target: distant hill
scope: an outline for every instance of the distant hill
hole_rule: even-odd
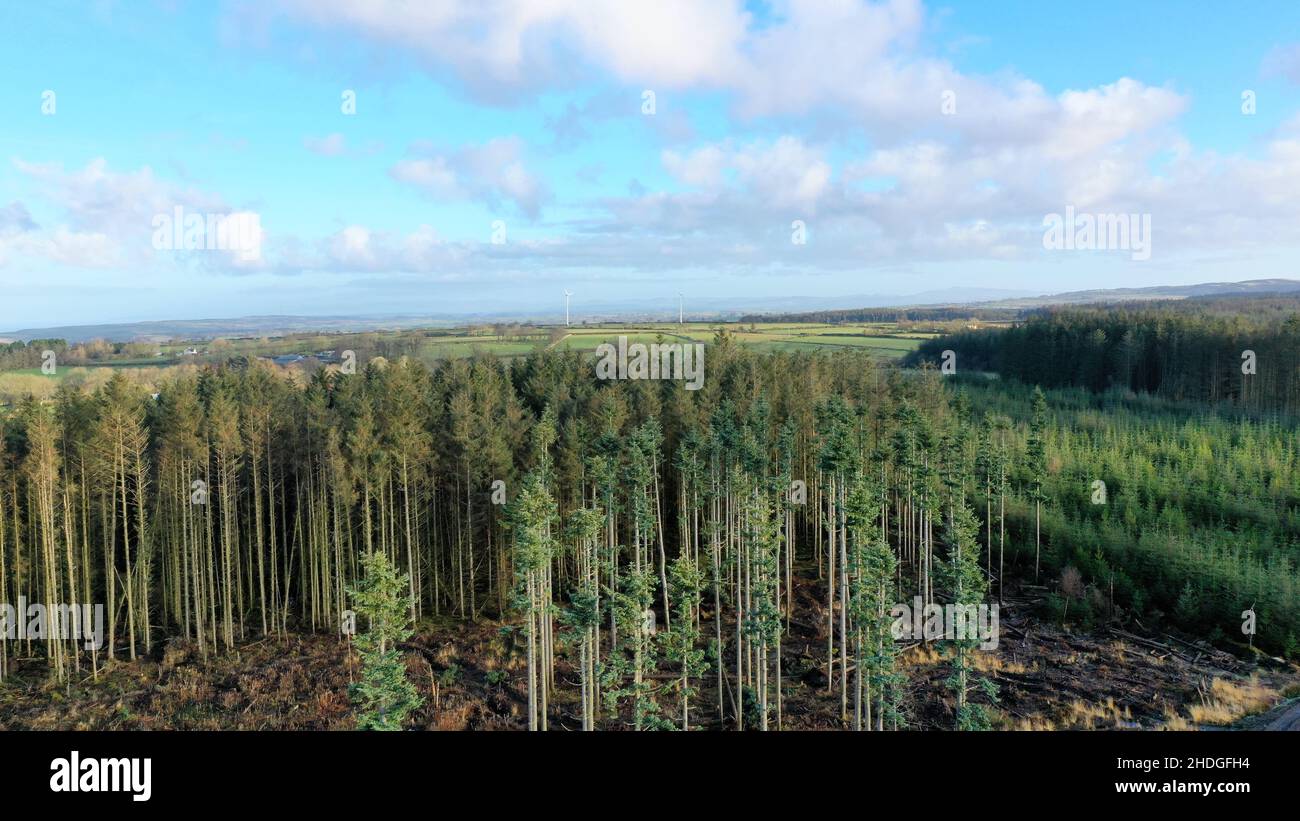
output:
[[[219,337],[255,337],[314,332],[356,332],[512,322],[562,323],[563,303],[557,294],[554,309],[498,312],[339,316],[304,316],[280,315],[30,328],[0,333],[0,341],[45,338],[63,339],[72,344],[99,338],[112,342],[208,339]],[[1029,293],[1002,289],[957,288],[904,295],[858,295],[823,297],[757,297],[735,296],[686,298],[686,316],[697,321],[734,321],[747,312],[787,312],[841,309],[860,305],[889,306],[1015,299]],[[635,321],[660,321],[677,318],[678,299],[671,293],[661,299],[573,302],[574,322]]]
[[[759,296],[687,297],[685,316],[696,321],[850,321],[906,315],[920,319],[943,319],[977,315],[992,319],[1013,317],[1024,311],[1052,305],[1074,305],[1244,295],[1300,294],[1300,280],[1263,279],[1191,285],[1089,290],[1034,296],[1026,292],[980,288],[956,288],[903,295],[877,295],[763,297]],[[217,337],[256,337],[315,332],[349,333],[511,322],[560,323],[563,319],[562,304],[557,296],[555,309],[471,314],[442,313],[393,315],[327,316],[278,315],[33,328],[0,333],[0,341],[58,338],[74,343],[100,338],[111,342],[213,339]],[[574,322],[635,321],[659,321],[677,318],[677,300],[672,296],[661,299],[574,303]]]
[[[1033,310],[1053,306],[1082,306],[1160,301],[1207,300],[1222,297],[1300,296],[1300,280],[1280,279],[1261,279],[1236,282],[1206,283],[1182,286],[1158,286],[1135,288],[1100,289],[982,301],[954,301],[940,304],[918,302],[888,306],[864,304],[857,308],[774,313],[758,312],[741,316],[741,321],[830,322],[886,321],[901,318],[925,321],[959,319],[968,317],[994,321],[1017,318]]]
[[[1010,299],[984,303],[979,307],[994,308],[1033,308],[1054,305],[1123,302],[1151,300],[1184,299],[1202,297],[1249,295],[1254,296],[1300,293],[1300,280],[1282,279],[1259,279],[1236,282],[1206,283],[1182,286],[1159,286],[1134,288],[1098,289]]]
[[[25,341],[36,338],[63,339],[70,343],[101,339],[113,342],[142,341],[164,341],[174,339],[206,339],[220,337],[257,337],[309,332],[355,332],[376,330],[447,326],[466,323],[466,318],[427,316],[350,317],[342,316],[281,316],[277,315],[193,320],[170,320],[115,324],[66,326],[19,330],[0,334],[0,338],[16,339]]]

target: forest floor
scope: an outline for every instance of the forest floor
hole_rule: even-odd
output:
[[[1074,631],[1036,618],[1034,589],[1006,597],[1001,608],[1001,636],[997,650],[977,654],[977,667],[1001,689],[994,726],[1004,729],[1300,729],[1300,667],[1269,662],[1260,665],[1211,646],[1144,629],[1140,623]],[[357,674],[357,658],[339,637],[296,635],[241,643],[233,653],[202,655],[193,644],[175,640],[154,647],[153,656],[111,662],[94,677],[85,669],[62,686],[49,682],[40,660],[24,660],[0,687],[0,729],[154,729],[325,730],[354,728],[347,690]],[[447,618],[426,621],[407,647],[408,674],[426,701],[412,716],[412,727],[435,730],[516,730],[526,728],[527,684],[523,646],[516,631],[486,619],[472,624]],[[794,616],[783,642],[782,729],[839,729],[849,725],[840,718],[839,669],[828,692],[826,667],[828,620],[820,584],[808,577],[796,583]],[[954,724],[954,703],[944,686],[949,664],[933,646],[917,645],[901,654],[909,680],[908,727],[945,730]],[[577,670],[561,655],[557,662],[549,713],[549,729],[580,729]],[[732,728],[731,697],[724,694],[728,720],[719,720],[716,672],[708,673],[692,703],[692,726],[705,729]],[[678,718],[677,700],[666,673],[660,701],[665,718]],[[624,729],[626,719],[605,715],[599,722],[603,729]]]

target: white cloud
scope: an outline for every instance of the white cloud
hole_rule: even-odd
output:
[[[773,20],[760,27],[739,0],[702,3],[691,0],[666,0],[656,3],[590,2],[586,0],[443,0],[414,4],[398,0],[279,0],[289,19],[356,35],[387,49],[395,45],[416,54],[435,74],[452,74],[472,93],[494,101],[510,100],[552,89],[575,87],[598,76],[622,85],[632,106],[643,88],[661,92],[710,90],[729,93],[741,118],[821,115],[861,126],[877,140],[892,140],[921,128],[939,125],[970,140],[1013,141],[1052,128],[1062,106],[1034,82],[1015,77],[992,79],[964,75],[944,60],[919,55],[915,46],[926,29],[926,12],[920,0],[787,0],[774,4]],[[957,95],[959,116],[939,120],[941,96],[950,90]],[[1089,106],[1089,97],[1064,101],[1073,110]],[[569,136],[582,129],[562,120]],[[1094,110],[1106,117],[1115,103]]]
[[[1261,69],[1265,77],[1281,77],[1296,85],[1300,85],[1300,42],[1277,46],[1265,56]]]
[[[33,230],[37,227],[25,205],[17,200],[6,206],[0,207],[0,237]]]
[[[1054,126],[1047,135],[1044,144],[1049,153],[1066,161],[1086,156],[1136,135],[1145,133],[1172,120],[1186,109],[1187,100],[1172,91],[1148,86],[1129,78],[1122,78],[1115,83],[1084,91],[1066,91],[1057,98],[1058,109]]]
[[[742,183],[759,196],[764,198],[777,208],[804,208],[815,210],[818,202],[828,193],[832,169],[819,152],[808,147],[799,138],[784,136],[770,146],[750,146],[736,156],[734,163]]]
[[[160,261],[155,241],[156,222],[162,217],[172,221],[176,214],[199,216],[206,225],[222,223],[249,241],[239,248],[221,248],[218,254],[203,258],[208,267],[246,269],[260,266],[264,237],[258,213],[232,208],[218,195],[192,187],[183,187],[157,177],[148,166],[130,172],[113,171],[104,158],[95,158],[79,169],[68,170],[56,163],[31,163],[15,158],[14,167],[39,188],[42,199],[62,214],[63,223],[46,227],[35,226],[23,205],[9,206],[0,214],[0,263],[23,257],[44,259],[60,265],[89,268],[147,267]],[[190,260],[191,254],[178,243],[171,243],[178,255]],[[5,229],[6,222],[19,230]]]
[[[709,144],[684,155],[674,151],[663,151],[662,161],[666,170],[677,179],[694,187],[715,191],[724,186],[728,174],[734,175],[740,187],[748,194],[759,197],[776,208],[815,208],[817,203],[829,190],[831,167],[820,150],[806,146],[800,138],[786,135],[771,143],[750,143],[738,148],[729,144]]]
[[[0,234],[0,267],[4,267],[14,259],[36,258],[50,261],[58,264],[81,268],[109,268],[122,262],[120,251],[104,234],[71,231],[63,226],[49,232],[27,231],[13,231]]]
[[[346,139],[341,133],[332,133],[323,137],[308,137],[304,139],[304,147],[311,152],[325,156],[339,156],[346,152]]]
[[[665,150],[661,156],[664,167],[672,176],[685,183],[692,186],[712,188],[722,184],[723,175],[729,164],[729,155],[718,145],[707,145],[684,155],[672,150]]]
[[[447,201],[464,200],[478,200],[494,207],[505,201],[511,202],[523,213],[533,219],[538,218],[542,205],[551,196],[545,183],[527,168],[523,159],[523,143],[517,137],[493,139],[481,145],[470,145],[448,152],[439,152],[427,145],[411,146],[414,156],[396,163],[389,172],[394,179],[414,187],[434,199]]]
[[[593,63],[626,82],[652,81],[668,88],[715,83],[741,68],[740,46],[749,18],[736,3],[662,0],[656,3],[592,2],[584,0],[432,0],[414,3],[403,0],[281,0],[279,6],[293,17],[320,26],[346,30],[386,43],[404,46],[435,66],[450,68],[466,86],[489,96],[511,96],[518,88],[532,88],[575,78],[574,57]]]

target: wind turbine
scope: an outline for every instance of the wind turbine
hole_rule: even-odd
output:
[[[565,309],[565,317],[566,327],[570,325],[570,317],[569,310],[570,298],[573,293],[565,288],[564,293],[566,302]]]
[[[684,324],[684,308],[683,295],[680,291],[678,294],[679,298],[679,326]]]

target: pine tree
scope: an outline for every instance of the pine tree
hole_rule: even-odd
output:
[[[66,600],[61,593],[68,586],[60,569],[58,545],[62,529],[58,511],[58,486],[62,460],[57,447],[60,434],[57,421],[48,408],[32,403],[25,408],[27,438],[29,447],[24,466],[33,505],[33,523],[39,548],[36,565],[40,572],[40,589],[45,601],[52,605]],[[60,683],[67,681],[66,647],[64,642],[56,639],[60,634],[59,612],[57,608],[47,615],[48,642],[51,671]]]
[[[874,717],[876,729],[883,729],[887,723],[895,729],[901,722],[901,697],[904,679],[897,668],[897,652],[891,629],[893,621],[891,610],[897,561],[893,551],[878,530],[877,521],[880,517],[879,492],[863,474],[854,481],[846,505],[851,542],[850,575],[852,629],[856,662],[854,716],[854,730],[871,729]]]
[[[600,581],[599,542],[604,523],[604,512],[598,508],[581,508],[570,512],[567,536],[576,547],[578,583],[570,594],[570,603],[564,614],[564,621],[574,632],[574,642],[579,646],[579,677],[581,696],[583,731],[594,730],[595,708],[597,697],[598,634],[600,619],[600,604],[599,587]]]
[[[622,577],[622,589],[611,593],[611,607],[625,640],[619,651],[610,653],[602,670],[602,681],[607,708],[617,716],[621,703],[630,702],[635,731],[671,729],[675,726],[660,714],[654,681],[647,674],[655,669],[655,644],[652,638],[647,612],[654,599],[655,577],[650,565],[632,566]]]
[[[746,526],[745,535],[747,556],[746,581],[749,589],[744,622],[744,635],[751,646],[750,677],[759,717],[760,730],[768,730],[771,710],[770,655],[778,649],[782,627],[778,584],[779,562],[783,532],[783,519],[775,508],[769,494],[752,493],[745,509]]]
[[[955,507],[951,524],[945,533],[949,554],[947,560],[941,567],[941,583],[950,604],[958,608],[965,608],[971,615],[967,628],[973,627],[974,607],[983,604],[988,591],[988,583],[978,563],[978,522],[969,507],[963,503]],[[985,705],[973,703],[970,699],[971,692],[978,689],[993,701],[997,699],[997,687],[991,680],[976,676],[973,654],[979,643],[978,638],[970,635],[951,637],[944,642],[952,664],[952,672],[946,683],[956,698],[956,730],[982,730],[990,727],[990,714]]]
[[[545,682],[539,672],[546,661],[542,657],[546,647],[545,630],[550,604],[544,581],[555,549],[550,530],[555,521],[555,501],[538,471],[528,474],[508,514],[515,543],[515,606],[523,612],[528,648],[528,730],[546,729]]]
[[[1046,498],[1044,487],[1047,472],[1045,439],[1047,422],[1047,407],[1045,395],[1039,386],[1034,388],[1030,425],[1030,431],[1026,453],[1026,458],[1031,484],[1029,496],[1035,506],[1035,581],[1039,579],[1041,543],[1041,521],[1042,505]]]
[[[828,693],[834,688],[837,648],[840,672],[841,718],[847,721],[847,611],[849,603],[845,509],[849,476],[856,470],[854,449],[850,434],[850,411],[842,398],[834,395],[818,410],[818,424],[823,443],[819,458],[819,469],[829,482],[826,516],[827,548],[827,617],[828,621],[827,658]],[[836,618],[838,612],[838,649],[835,638],[837,631]]]
[[[680,708],[681,730],[690,731],[690,700],[697,692],[691,681],[705,674],[709,667],[704,650],[696,648],[700,638],[700,629],[695,618],[705,581],[704,575],[688,555],[681,555],[674,560],[670,568],[670,595],[676,614],[674,626],[658,635],[666,660],[679,666],[677,685]]]
[[[377,551],[362,557],[361,561],[364,577],[348,591],[357,614],[368,624],[368,631],[357,638],[356,645],[362,657],[362,680],[351,687],[351,695],[357,707],[357,724],[360,729],[393,731],[402,729],[410,713],[421,706],[422,699],[406,674],[406,667],[398,645],[413,634],[410,617],[409,580],[405,574],[399,575],[392,563],[384,553]]]

